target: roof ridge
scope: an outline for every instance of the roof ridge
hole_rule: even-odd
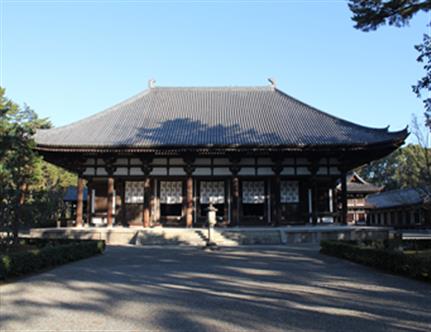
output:
[[[274,87],[269,85],[264,85],[266,86],[156,86],[152,88],[148,89],[151,90],[205,90],[263,90],[274,91]]]

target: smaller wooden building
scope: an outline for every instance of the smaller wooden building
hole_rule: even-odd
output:
[[[402,189],[383,192],[367,196],[365,203],[367,214],[367,224],[373,226],[390,226],[398,228],[427,228],[431,227],[431,198],[430,194],[423,190],[418,188],[412,188],[408,189]]]
[[[366,181],[355,172],[354,172],[347,176],[347,204],[348,208],[347,213],[347,224],[366,224],[367,216],[365,206],[365,200],[366,196],[370,194],[374,194],[382,191],[383,187],[376,186]],[[337,187],[337,191],[340,192],[341,190],[341,183]]]

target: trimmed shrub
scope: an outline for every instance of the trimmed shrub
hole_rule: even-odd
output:
[[[403,239],[402,242],[403,246],[405,249],[416,250],[426,250],[431,249],[431,240],[428,239],[424,240],[417,240]]]
[[[383,270],[389,272],[406,276],[431,282],[431,256],[426,257],[412,254],[404,254],[403,252],[394,250],[369,247],[365,247],[351,242],[337,241],[322,241],[320,252],[329,255],[345,259]]]
[[[42,269],[59,265],[69,262],[89,257],[94,255],[103,253],[105,246],[105,242],[101,240],[59,240],[37,239],[20,239],[25,243],[37,246],[37,249],[29,250],[21,252],[13,252],[0,255],[0,279],[5,279],[9,277],[22,275]]]

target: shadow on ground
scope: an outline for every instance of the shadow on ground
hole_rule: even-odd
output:
[[[0,287],[1,302],[0,327],[5,330],[16,329],[111,330],[115,329],[128,330],[201,331],[252,330],[264,331],[285,330],[320,330],[377,331],[381,330],[416,331],[429,331],[431,324],[431,285],[378,272],[368,268],[334,258],[320,255],[314,247],[301,246],[286,248],[237,248],[223,249],[217,252],[206,252],[196,248],[173,248],[109,247],[104,255],[68,265]]]

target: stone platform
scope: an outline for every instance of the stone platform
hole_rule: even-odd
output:
[[[389,237],[391,229],[382,227],[346,226],[327,225],[329,226],[302,226],[280,227],[253,227],[215,228],[212,232],[212,241],[221,246],[252,245],[279,245],[309,243],[318,243],[322,240],[342,239],[347,240],[370,239],[385,239]],[[99,239],[105,240],[107,244],[162,245],[184,245],[201,246],[205,245],[208,233],[206,228],[168,228],[164,227],[146,228],[135,228],[115,227],[109,228],[83,227],[81,228],[53,228],[31,229],[27,232],[24,232],[20,235],[38,238],[52,238]]]

